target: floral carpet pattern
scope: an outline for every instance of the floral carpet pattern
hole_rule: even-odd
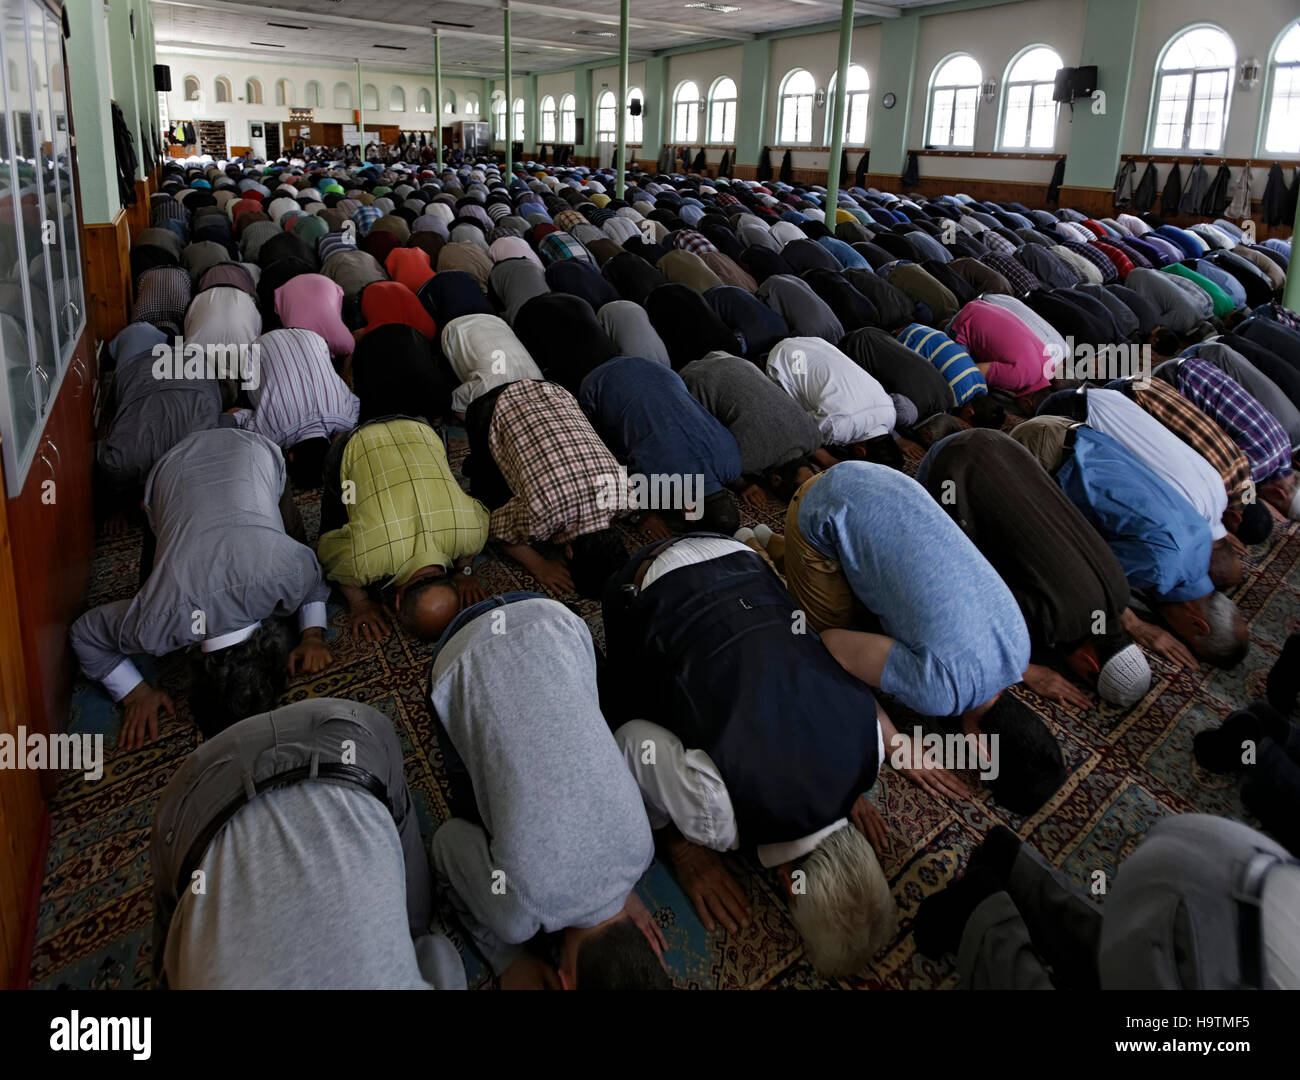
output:
[[[751,899],[751,924],[737,934],[707,933],[666,867],[656,861],[638,887],[668,939],[667,965],[678,988],[948,988],[956,983],[952,956],[935,962],[917,953],[909,927],[918,905],[962,868],[985,832],[1004,822],[1083,886],[1101,869],[1108,879],[1154,821],[1171,813],[1208,812],[1259,824],[1244,810],[1233,779],[1206,773],[1192,760],[1192,737],[1264,691],[1264,680],[1288,635],[1300,629],[1300,525],[1278,526],[1270,540],[1249,552],[1244,583],[1232,594],[1250,622],[1252,649],[1235,670],[1176,671],[1159,657],[1152,658],[1153,686],[1146,698],[1128,713],[1100,703],[1086,712],[1045,702],[1022,688],[1017,691],[1049,724],[1061,745],[1070,775],[1061,790],[1031,819],[1010,815],[981,791],[964,804],[937,801],[886,767],[870,794],[891,830],[882,862],[902,916],[897,938],[858,979],[826,981],[810,967],[785,909],[778,880],[743,855],[730,856],[730,867]],[[105,734],[105,775],[91,784],[78,775],[66,777],[51,805],[51,832],[29,983],[38,988],[145,988],[149,984],[152,909],[148,843],[158,795],[198,738],[186,707],[187,660],[181,655],[139,662],[143,674],[171,694],[178,716],[162,722],[159,740],[133,753],[115,752],[120,713],[100,689],[78,678],[68,730]],[[342,606],[332,600],[327,641],[336,661],[325,672],[290,683],[285,702],[312,696],[346,696],[373,705],[392,719],[405,750],[405,769],[426,841],[449,813],[441,761],[424,698],[431,646],[396,633],[381,645],[352,642]],[[93,605],[133,595],[139,571],[139,530],[99,541],[87,603]],[[479,575],[491,593],[538,586],[521,567],[490,554],[480,560]],[[440,916],[464,956],[471,987],[492,986],[491,976],[447,909]],[[783,530],[784,507],[772,502],[762,511],[741,507],[745,522]],[[316,536],[319,494],[297,496],[310,540]],[[599,643],[603,641],[598,603],[574,601]],[[463,461],[466,449],[462,432],[449,431],[453,462]],[[909,446],[909,472],[920,456]],[[895,719],[901,729],[913,722],[905,715]],[[629,531],[629,551],[640,545]]]

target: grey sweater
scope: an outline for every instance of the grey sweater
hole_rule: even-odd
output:
[[[793,399],[752,362],[726,353],[712,352],[684,366],[680,374],[692,396],[710,413],[729,429],[740,448],[743,471],[751,474],[810,454],[824,443],[816,422]]]
[[[483,827],[458,818],[444,823],[433,836],[432,853],[436,874],[482,953],[498,975],[511,965],[521,945],[540,932],[595,925],[616,915],[653,858],[653,839],[640,793],[598,705],[593,644],[585,623],[556,601],[536,597],[493,608],[461,628],[444,646],[433,664],[431,702],[471,777]]]

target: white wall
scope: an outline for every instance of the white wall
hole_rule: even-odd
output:
[[[315,123],[355,123],[350,110],[332,108],[334,86],[341,81],[350,87],[354,108],[358,104],[355,68],[282,64],[195,56],[158,48],[158,62],[171,66],[172,91],[167,95],[168,115],[172,124],[179,120],[225,120],[227,125],[227,145],[250,145],[249,123],[284,123],[283,141],[289,142],[288,106],[275,106],[275,82],[283,77],[291,86],[290,103],[304,107],[308,81],[321,82],[325,105],[313,107]],[[383,125],[400,125],[404,130],[432,131],[436,114],[416,112],[418,90],[424,87],[435,105],[433,77],[372,70],[362,67],[362,83],[374,85],[379,93],[380,110],[365,110],[364,118],[368,131]],[[443,116],[443,121],[487,119],[481,80],[444,76],[442,88],[456,93],[457,113]],[[244,100],[246,80],[255,77],[261,81],[263,105],[249,105]],[[398,113],[388,109],[388,97],[391,86],[400,84],[406,95],[406,110]],[[199,77],[202,99],[197,103],[183,100],[186,75]],[[235,101],[217,104],[215,86],[218,75],[229,79]],[[479,97],[479,112],[472,115],[465,111],[467,93]]]
[[[619,85],[619,70],[616,65],[593,68],[591,75],[591,95],[590,116],[588,123],[589,134],[593,140],[597,116],[597,103],[601,95],[607,90],[613,93],[617,100]],[[628,88],[641,88],[644,96],[645,84],[645,62],[630,63],[628,69]]]

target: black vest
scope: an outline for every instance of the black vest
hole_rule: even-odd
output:
[[[757,554],[742,552],[675,570],[657,580],[649,590],[637,591],[630,581],[646,555],[643,551],[610,584],[605,597],[604,613],[610,674],[619,681],[629,713],[660,723],[680,737],[686,747],[706,750],[726,783],[742,840],[747,846],[799,839],[847,815],[856,797],[871,788],[879,768],[876,705],[870,689],[840,666],[810,628],[794,633],[796,607],[786,589]]]

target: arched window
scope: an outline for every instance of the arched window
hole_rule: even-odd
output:
[[[525,103],[521,96],[515,99],[512,105],[513,135],[513,141],[523,141],[525,137]]]
[[[457,104],[455,92],[447,88],[443,93],[443,103],[442,107],[444,115],[455,115],[457,111]]]
[[[201,88],[200,81],[196,75],[188,75],[183,79],[184,101],[196,101],[200,98]]]
[[[503,93],[498,92],[493,95],[492,102],[492,123],[494,140],[504,142],[506,138],[506,105]]]
[[[1154,150],[1199,150],[1218,152],[1223,144],[1236,51],[1232,41],[1225,32],[1216,27],[1201,25],[1184,30],[1168,43],[1158,64],[1154,107],[1151,125],[1150,147]]]
[[[738,93],[736,83],[730,77],[722,77],[714,82],[709,95],[709,113],[708,142],[716,144],[729,144],[735,141],[736,114]]]
[[[1300,21],[1285,31],[1275,47],[1270,68],[1268,98],[1268,114],[1265,128],[1264,149],[1268,153],[1300,154]]]
[[[406,102],[405,93],[402,87],[398,86],[394,86],[389,89],[388,104],[389,111],[396,112],[404,112],[406,109]]]
[[[365,111],[378,111],[380,107],[380,102],[378,90],[373,84],[365,84],[362,93],[362,109]]]
[[[545,143],[552,143],[556,141],[557,135],[557,116],[555,99],[550,95],[546,95],[540,100],[540,121],[541,135],[540,142]]]
[[[816,85],[812,74],[803,69],[795,69],[786,75],[781,84],[778,107],[778,142],[782,144],[812,143],[812,116]]]
[[[633,115],[629,112],[626,125],[626,136],[628,143],[639,144],[643,142],[643,114]],[[629,87],[625,106],[629,108],[634,100],[640,102],[644,111],[645,98],[643,93],[639,87]]]
[[[576,143],[576,100],[574,95],[566,94],[561,97],[559,109],[560,121],[560,142],[565,143]]]
[[[313,80],[307,83],[305,89],[305,105],[309,107],[323,107],[324,103],[323,88],[320,82]]]
[[[700,102],[700,94],[697,84],[692,81],[685,81],[678,86],[673,96],[673,119],[672,138],[679,142],[693,143],[698,138],[698,117]]]
[[[333,107],[337,109],[354,109],[355,105],[352,88],[349,83],[340,81],[335,84],[332,97]]]
[[[292,87],[287,79],[278,79],[275,84],[275,104],[278,106],[288,106],[293,104],[293,98]]]
[[[259,80],[255,78],[251,78],[246,81],[245,92],[245,102],[248,104],[255,104],[259,105],[263,103],[263,93],[262,86]]]
[[[476,94],[470,93],[465,97],[464,108],[465,114],[471,117],[477,118],[479,114],[479,100]]]
[[[415,112],[429,114],[432,110],[432,98],[428,89],[424,88],[417,90]]]
[[[1001,142],[1002,149],[1052,149],[1055,143],[1057,108],[1053,96],[1056,74],[1063,65],[1061,57],[1053,50],[1044,46],[1033,46],[1023,51],[1010,65],[1004,83],[1004,107]]]
[[[932,77],[929,102],[928,146],[974,148],[976,119],[982,74],[979,64],[969,55],[959,54],[939,63]]]
[[[869,75],[864,67],[854,64],[849,67],[846,79],[846,94],[843,136],[843,145],[853,147],[866,146],[867,139],[870,83]],[[833,104],[836,91],[836,76],[833,75],[829,86],[827,100],[827,144],[831,142],[830,132],[833,121]]]
[[[598,96],[596,112],[597,119],[596,128],[596,140],[600,143],[614,143],[617,139],[617,98],[611,91],[605,90]]]
[[[230,102],[232,99],[232,89],[230,80],[223,76],[219,76],[215,81],[215,98],[216,102],[221,103]]]

